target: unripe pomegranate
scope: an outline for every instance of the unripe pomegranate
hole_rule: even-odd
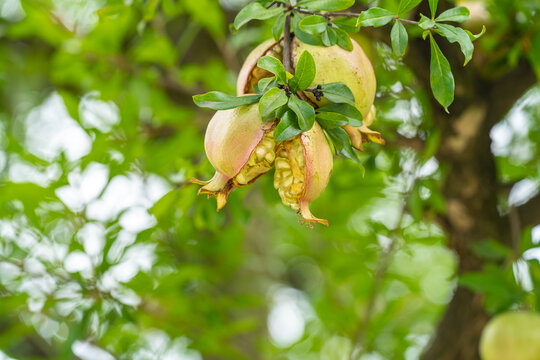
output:
[[[189,181],[203,185],[198,194],[207,194],[211,196],[216,196],[218,211],[225,206],[229,192],[235,187],[248,185],[272,168],[275,160],[275,144],[273,133],[274,122],[263,123],[256,104],[238,107],[234,109],[217,111],[209,123],[205,135],[205,149],[209,160],[216,170],[214,177],[208,181],[201,181],[193,178]]]
[[[292,64],[294,68],[304,50],[306,50],[313,56],[316,66],[316,76],[311,86],[328,83],[339,82],[346,84],[351,90],[355,98],[355,105],[365,118],[368,114],[375,98],[376,82],[375,75],[371,63],[360,46],[352,38],[353,50],[349,52],[336,45],[329,47],[308,45],[294,38],[291,45]],[[283,56],[282,42],[277,43],[272,40],[267,40],[252,51],[244,63],[238,77],[237,84],[237,95],[253,93],[253,86],[262,78],[272,76],[272,74],[257,67],[258,59],[266,55],[273,56],[281,60]],[[320,106],[328,105],[328,100],[324,99],[317,101],[312,93],[305,93],[315,105]]]
[[[310,212],[309,203],[321,195],[328,183],[333,165],[332,152],[321,127],[316,122],[312,129],[286,141],[277,144],[275,166],[274,186],[278,191],[283,203],[298,211],[302,217],[303,221],[309,224],[316,222],[328,226],[328,221],[314,217]]]
[[[362,143],[369,141],[385,144],[380,134],[368,128],[375,118],[375,109],[373,105],[376,88],[376,80],[372,65],[360,45],[352,39],[353,51],[347,51],[336,45],[329,47],[308,45],[295,38],[292,42],[291,49],[292,64],[294,68],[302,53],[305,49],[313,56],[316,66],[316,76],[311,86],[335,82],[345,83],[351,90],[355,98],[355,106],[362,114],[364,118],[363,127],[354,127],[347,125],[343,127],[348,133],[355,148],[362,151]],[[273,56],[281,60],[283,56],[282,41],[278,44],[272,40],[267,40],[252,51],[244,63],[238,77],[237,84],[237,95],[253,93],[253,86],[262,78],[273,76],[271,73],[257,66],[258,59],[263,56]],[[314,106],[320,107],[330,103],[323,97],[319,102],[311,92],[303,92]]]
[[[529,312],[508,312],[496,316],[487,324],[482,333],[480,344],[480,353],[483,360],[536,360],[540,359],[540,314]]]

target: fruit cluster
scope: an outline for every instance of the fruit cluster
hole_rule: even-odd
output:
[[[198,193],[216,197],[218,210],[225,206],[228,195],[233,188],[250,184],[275,166],[274,184],[284,204],[298,211],[305,224],[319,223],[328,225],[327,221],[313,216],[309,209],[309,203],[321,195],[328,183],[333,166],[332,151],[328,138],[332,138],[328,131],[336,128],[344,134],[350,146],[362,151],[362,144],[368,141],[384,143],[379,133],[368,128],[375,118],[374,102],[376,83],[372,65],[360,46],[352,40],[353,50],[348,51],[336,46],[327,47],[308,45],[294,38],[291,43],[290,53],[293,70],[300,71],[298,67],[302,55],[307,51],[318,69],[309,80],[311,89],[306,86],[295,92],[286,83],[274,84],[294,104],[297,98],[314,109],[329,109],[330,113],[324,113],[307,129],[279,126],[280,122],[285,123],[289,114],[273,112],[265,118],[256,103],[242,105],[232,109],[218,110],[209,123],[205,137],[205,151],[216,172],[210,181],[190,180],[195,183],[203,185]],[[253,50],[246,60],[239,74],[237,84],[237,96],[242,97],[260,93],[262,87],[268,87],[274,73],[261,66],[261,59],[271,57],[282,62],[284,41],[276,42],[270,39]],[[337,83],[346,86],[354,97],[347,111],[327,92],[325,97],[325,85]],[[346,118],[349,112],[355,112],[363,121],[352,126],[347,122],[341,122],[331,118],[328,114]],[[297,123],[301,119],[292,113]],[[294,75],[287,73],[286,78],[290,79]]]

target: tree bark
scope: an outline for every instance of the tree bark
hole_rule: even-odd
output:
[[[511,227],[507,216],[498,212],[497,204],[498,184],[494,157],[491,151],[490,129],[497,123],[502,120],[512,106],[536,80],[533,72],[527,63],[522,63],[511,72],[497,79],[487,79],[482,77],[480,68],[485,64],[471,64],[464,69],[461,62],[463,57],[453,45],[448,46],[445,41],[439,41],[444,53],[448,55],[456,81],[456,99],[450,110],[452,114],[446,114],[435,100],[432,101],[433,115],[437,128],[442,131],[442,141],[436,156],[441,164],[448,166],[449,171],[443,185],[443,194],[446,200],[447,211],[441,218],[441,222],[448,236],[448,247],[456,252],[459,258],[458,275],[468,272],[481,270],[484,262],[471,251],[472,243],[492,238],[511,247]],[[458,286],[438,325],[434,336],[422,356],[422,360],[479,360],[478,345],[482,330],[490,317],[484,309],[482,296]],[[419,39],[411,42],[409,65],[415,72],[422,85],[429,91],[429,44]],[[420,9],[424,14],[426,9]]]

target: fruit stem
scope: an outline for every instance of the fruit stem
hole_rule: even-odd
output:
[[[292,15],[288,14],[285,20],[284,29],[283,60],[283,64],[287,72],[294,74],[291,64],[291,42],[292,44],[290,28],[291,16]]]

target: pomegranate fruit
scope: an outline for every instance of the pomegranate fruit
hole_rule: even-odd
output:
[[[233,188],[250,184],[273,167],[275,156],[275,143],[273,135],[274,122],[263,123],[256,104],[238,107],[234,109],[217,111],[209,123],[205,135],[205,148],[208,159],[217,171],[211,180],[203,181],[192,178],[191,182],[203,185],[198,194],[208,194],[208,196],[216,196],[218,211],[225,206],[228,195]]]
[[[332,153],[321,127],[316,122],[312,129],[286,141],[277,144],[275,165],[274,186],[278,191],[283,203],[298,211],[303,221],[309,224],[314,223],[320,223],[328,226],[328,221],[314,217],[310,212],[309,203],[320,196],[328,184],[333,165]]]
[[[355,98],[355,106],[364,116],[363,126],[355,127],[348,125],[343,126],[351,138],[353,146],[362,152],[362,144],[369,141],[385,144],[379,132],[368,129],[375,117],[375,109],[373,105],[376,87],[376,80],[372,65],[360,45],[352,39],[353,51],[347,51],[336,45],[329,47],[308,45],[294,38],[291,45],[291,54],[293,67],[295,67],[303,51],[307,50],[313,57],[317,66],[315,78],[311,86],[336,82],[341,82],[348,86]],[[271,73],[257,66],[258,59],[264,56],[272,56],[282,60],[283,54],[283,41],[278,43],[270,39],[259,45],[249,54],[240,71],[237,82],[237,95],[254,93],[253,87],[260,79],[273,76]],[[303,92],[304,96],[316,107],[320,107],[329,104],[328,100],[323,97],[318,101],[312,92]]]

